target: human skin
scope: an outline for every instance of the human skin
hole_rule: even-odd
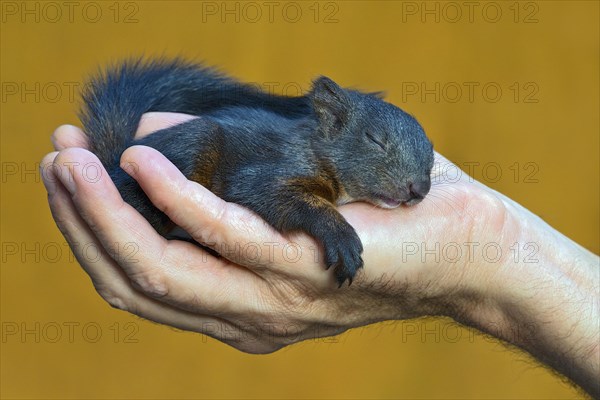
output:
[[[156,150],[141,146],[130,147],[121,158],[121,166],[137,180],[154,204],[199,242],[220,252],[223,257],[218,259],[205,250],[187,242],[165,239],[156,233],[146,220],[122,199],[107,173],[102,168],[95,156],[88,151],[85,135],[75,126],[61,126],[51,138],[57,151],[46,155],[40,164],[52,214],[82,267],[89,274],[97,291],[110,305],[163,324],[207,334],[245,352],[266,353],[305,339],[334,335],[351,328],[386,320],[398,320],[430,315],[446,316],[521,348],[565,376],[596,398],[600,397],[600,270],[598,257],[555,230],[538,217],[510,199],[463,174],[449,182],[447,172],[459,169],[437,153],[431,193],[417,206],[385,210],[363,203],[352,203],[338,208],[363,240],[365,265],[351,285],[338,289],[331,271],[325,270],[318,243],[304,234],[281,235],[250,210],[220,199],[199,184],[188,180]],[[140,124],[138,137],[193,117],[179,114],[147,113]],[[92,244],[101,250],[100,259],[87,260],[83,249]]]

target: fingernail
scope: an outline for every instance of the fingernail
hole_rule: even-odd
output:
[[[76,185],[74,181],[73,174],[73,163],[68,163],[71,165],[52,163],[53,167],[54,173],[69,192],[73,195],[76,190]]]
[[[126,161],[121,163],[120,167],[127,173],[132,177],[136,176],[139,169],[139,167],[136,163],[128,161]]]

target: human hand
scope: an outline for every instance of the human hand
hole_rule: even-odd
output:
[[[332,274],[324,269],[320,248],[312,239],[304,235],[282,236],[249,210],[223,201],[198,184],[188,181],[161,155],[152,149],[137,146],[127,150],[122,159],[122,165],[135,165],[134,176],[156,204],[197,241],[208,245],[222,254],[224,258],[216,258],[200,248],[181,241],[168,241],[159,236],[135,210],[123,202],[104,170],[96,183],[85,178],[86,164],[100,165],[95,156],[84,150],[87,146],[84,134],[75,127],[64,126],[56,130],[53,140],[59,153],[50,153],[42,162],[51,209],[59,227],[71,244],[74,252],[101,295],[111,304],[153,320],[186,329],[206,333],[246,351],[271,351],[289,343],[316,336],[334,335],[352,327],[388,319],[398,319],[443,312],[428,300],[439,297],[458,281],[445,275],[452,274],[448,265],[425,263],[415,257],[404,263],[400,251],[403,243],[423,243],[435,238],[464,236],[469,231],[459,211],[450,209],[465,201],[455,187],[433,188],[430,199],[417,206],[389,211],[360,203],[350,204],[339,209],[357,230],[365,247],[364,256],[366,267],[351,287],[337,290]],[[190,116],[150,113],[142,120],[137,137],[184,120]],[[103,250],[100,262],[90,262],[81,251],[83,243],[93,243]],[[454,206],[445,206],[440,196],[454,198]],[[138,249],[133,259],[130,254],[133,248]]]
[[[444,181],[446,171],[460,171],[438,154],[430,194],[417,206],[386,211],[364,203],[348,204],[338,209],[358,233],[363,244],[365,268],[360,271],[352,285],[338,290],[331,272],[325,270],[319,245],[305,234],[282,236],[252,212],[240,206],[223,201],[198,184],[188,180],[156,150],[137,145],[124,152],[120,164],[133,175],[156,206],[198,241],[218,251],[224,257],[216,258],[198,246],[180,241],[169,241],[159,236],[133,208],[125,203],[95,156],[88,152],[84,134],[75,127],[59,127],[52,138],[58,151],[46,156],[41,165],[53,216],[100,295],[113,306],[161,323],[209,335],[246,352],[269,352],[305,339],[338,334],[350,328],[384,320],[411,318],[426,315],[446,315],[520,346],[589,389],[599,365],[590,356],[581,361],[580,352],[573,350],[557,358],[551,346],[580,344],[582,335],[590,338],[590,323],[582,322],[579,333],[566,334],[578,314],[564,305],[567,298],[575,305],[598,297],[596,257],[568,240],[520,205],[463,174],[449,184]],[[511,245],[533,241],[544,245],[536,270],[511,258]],[[151,113],[144,116],[137,137],[193,117],[176,114]],[[448,256],[440,249],[489,244],[503,250],[500,257],[492,261],[480,251]],[[563,286],[554,291],[541,290],[530,282],[555,276],[580,283],[576,290]],[[548,328],[516,336],[511,327],[525,322]],[[88,261],[83,250],[89,242],[102,249],[100,257]],[[541,309],[564,310],[565,317],[553,313],[551,321],[540,321]],[[86,179],[86,166],[92,163],[102,171],[98,179]],[[578,265],[564,265],[569,257],[578,259]],[[565,368],[564,357],[569,357],[572,367]],[[598,311],[591,302],[591,313],[597,317]],[[135,255],[124,250],[137,249]]]

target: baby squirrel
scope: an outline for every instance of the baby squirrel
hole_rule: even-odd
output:
[[[336,205],[357,201],[365,201],[384,208],[416,204],[429,192],[434,149],[417,120],[399,108],[382,100],[379,95],[342,88],[330,79],[322,76],[313,81],[311,90],[304,96],[280,96],[264,92],[250,84],[244,84],[213,69],[179,59],[169,59],[126,61],[111,67],[93,77],[82,94],[83,106],[80,115],[91,149],[105,166],[125,201],[135,207],[161,235],[166,236],[174,225],[165,214],[154,207],[135,180],[119,167],[120,157],[126,148],[133,145],[149,145],[164,154],[188,179],[198,182],[223,199],[250,208],[282,233],[300,231],[307,233],[322,244],[327,268],[333,267],[339,287],[347,280],[351,283],[358,269],[363,266],[361,241],[353,228],[336,209]],[[187,122],[155,132],[141,139],[133,139],[142,115],[151,111],[187,113],[198,117]]]

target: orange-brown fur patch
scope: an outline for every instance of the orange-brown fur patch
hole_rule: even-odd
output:
[[[207,145],[206,149],[198,154],[196,157],[194,170],[189,179],[199,183],[210,190],[213,190],[213,177],[218,167],[223,156],[222,142],[223,138],[218,128],[215,128],[212,133],[209,139],[210,141]]]

